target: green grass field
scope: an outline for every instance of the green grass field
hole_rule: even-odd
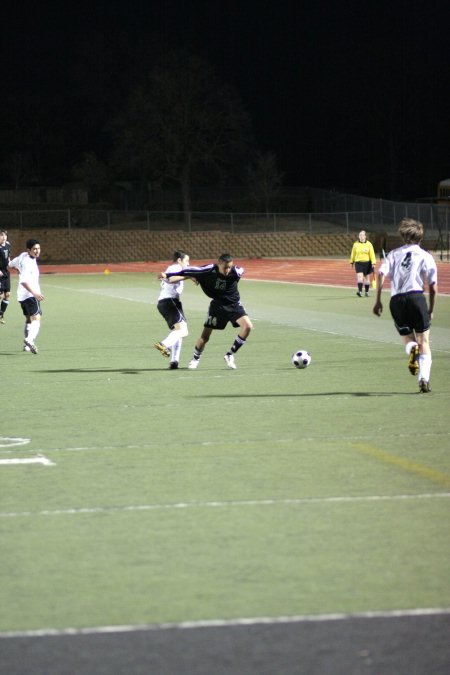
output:
[[[21,352],[23,320],[13,292],[6,325],[0,327],[1,393],[0,434],[1,632],[205,620],[450,607],[449,561],[450,509],[450,297],[440,297],[432,330],[433,346],[432,394],[420,395],[387,308],[380,320],[371,314],[373,299],[355,299],[354,289],[243,281],[240,294],[256,328],[237,356],[237,371],[227,370],[223,358],[237,331],[230,327],[213,335],[197,372],[186,369],[209,302],[191,283],[185,286],[184,305],[191,333],[184,343],[181,368],[175,372],[151,345],[169,332],[154,306],[159,289],[154,275],[43,275],[44,313],[37,356]],[[290,364],[291,353],[301,347],[312,352],[312,365],[300,372]],[[51,464],[4,464],[4,460],[46,458]]]

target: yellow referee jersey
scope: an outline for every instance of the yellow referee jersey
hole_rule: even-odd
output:
[[[370,261],[374,266],[376,263],[376,258],[373,246],[367,239],[364,243],[357,241],[353,244],[352,250],[351,252],[350,263],[359,262],[366,262]]]

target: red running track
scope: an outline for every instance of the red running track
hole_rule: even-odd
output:
[[[237,259],[235,263],[245,267],[246,279],[269,280],[297,283],[318,284],[352,287],[356,285],[356,276],[347,259],[306,258],[302,259]],[[104,273],[106,268],[111,273],[120,273],[139,272],[156,273],[166,268],[170,261],[160,262],[109,263],[85,265],[40,265],[41,273],[89,273],[93,274]],[[440,294],[450,294],[450,263],[437,261],[438,273],[438,288]],[[210,262],[210,260],[196,260],[192,263],[198,265]]]

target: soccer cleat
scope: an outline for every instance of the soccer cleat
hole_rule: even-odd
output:
[[[178,361],[171,361],[169,365],[169,369],[178,369],[179,363],[178,365]]]
[[[0,324],[5,324],[5,322],[3,314],[0,314]]]
[[[427,393],[431,392],[431,387],[427,381],[423,379],[422,378],[419,382],[419,389],[420,393]]]
[[[232,369],[236,369],[236,365],[235,363],[233,354],[225,354],[224,357],[224,359],[228,367]]]
[[[362,296],[361,292],[357,291],[356,294],[358,297],[362,297]]]
[[[369,293],[367,292],[365,292],[365,297],[369,297]]]
[[[171,353],[169,349],[162,344],[161,342],[158,342],[154,344],[154,347],[160,352],[162,356],[166,357],[170,357]]]
[[[25,347],[28,347],[29,351],[34,354],[37,354],[38,352],[37,348],[35,344],[25,339],[24,342]]]
[[[26,352],[31,352],[30,348],[26,345],[23,346],[23,351]]]
[[[189,363],[188,365],[188,369],[194,370],[192,369],[197,369],[199,364],[199,359],[197,359],[193,358]]]
[[[417,344],[412,346],[409,357],[408,366],[410,372],[412,376],[417,376],[419,371],[419,365],[418,361],[419,355],[419,348]]]

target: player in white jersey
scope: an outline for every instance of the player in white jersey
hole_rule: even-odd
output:
[[[21,306],[23,314],[26,318],[25,329],[24,349],[34,354],[38,353],[35,341],[40,329],[40,322],[42,313],[40,303],[44,298],[40,290],[39,269],[37,263],[37,259],[40,255],[41,250],[39,241],[36,239],[29,239],[26,243],[27,250],[9,262],[9,267],[17,269],[19,273],[19,282],[17,288],[17,298]]]
[[[183,337],[188,335],[187,323],[184,314],[180,297],[183,291],[184,284],[183,280],[179,281],[175,284],[171,284],[164,280],[161,280],[161,288],[157,303],[157,309],[164,318],[171,331],[166,338],[154,344],[154,347],[160,352],[162,356],[170,357],[169,369],[177,369],[179,364]],[[172,258],[172,264],[166,269],[165,273],[178,273],[189,265],[189,255],[182,251],[174,251]]]
[[[382,314],[381,292],[386,275],[390,277],[391,291],[390,310],[398,333],[402,336],[409,359],[408,368],[412,375],[418,375],[419,392],[426,393],[432,390],[429,384],[432,360],[429,337],[431,324],[437,293],[437,268],[433,257],[419,246],[423,236],[423,226],[421,222],[406,217],[400,222],[399,233],[404,242],[402,246],[391,251],[384,260],[378,272],[377,294],[373,312],[378,316]],[[427,285],[429,293],[429,305],[428,307],[424,294]]]

